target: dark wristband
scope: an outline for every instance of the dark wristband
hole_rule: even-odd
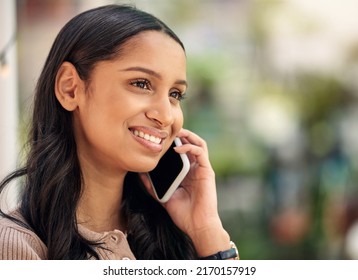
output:
[[[220,251],[217,253],[209,256],[198,258],[201,260],[224,260],[234,258],[236,258],[238,255],[234,247],[230,249],[225,251]]]
[[[219,251],[218,253],[205,257],[198,258],[201,260],[221,260],[232,259],[239,260],[239,253],[236,246],[233,241],[230,241],[230,244],[231,248],[225,251]]]

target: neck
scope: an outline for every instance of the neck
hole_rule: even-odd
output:
[[[115,229],[118,229],[124,232],[126,231],[126,221],[122,213],[121,209],[124,179],[127,172],[115,172],[115,175],[93,170],[83,169],[83,192],[80,199],[77,212],[77,219],[80,224],[92,231],[99,232],[111,231]]]
[[[113,231],[111,230],[118,229],[124,231],[126,230],[126,223],[121,211],[122,197],[122,185],[115,188],[100,186],[96,187],[85,185],[84,191],[80,200],[77,215],[78,222],[87,228],[93,231],[98,232]]]

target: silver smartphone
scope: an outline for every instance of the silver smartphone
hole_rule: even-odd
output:
[[[172,147],[183,145],[179,138],[175,138],[175,139],[168,151],[163,155],[158,164],[153,170],[147,173],[148,177],[157,199],[162,203],[164,203],[168,201],[185,177],[189,171],[190,167],[190,163],[188,158],[186,154],[178,154]]]

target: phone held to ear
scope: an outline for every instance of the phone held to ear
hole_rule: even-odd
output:
[[[180,138],[175,138],[175,139],[171,146],[168,150],[163,156],[160,160],[157,166],[151,171],[147,173],[148,177],[157,199],[162,203],[164,203],[168,201],[185,177],[189,171],[190,167],[190,163],[188,158],[186,154],[180,154],[175,151],[173,147],[182,145]]]

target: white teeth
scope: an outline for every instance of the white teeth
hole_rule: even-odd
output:
[[[144,133],[144,132],[136,130],[135,131],[134,129],[133,134],[139,137],[154,143],[159,144],[161,142],[161,138],[156,137],[152,135]]]

